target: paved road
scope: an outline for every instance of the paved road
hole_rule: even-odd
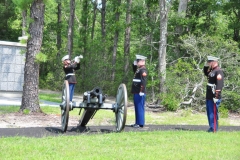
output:
[[[0,91],[0,106],[20,106],[21,104],[22,96],[22,92],[8,92]],[[59,103],[49,101],[41,100],[40,101],[40,106],[44,106],[59,107]],[[82,102],[82,95],[79,95],[75,94],[73,98],[73,101],[78,102]],[[115,103],[115,98],[111,97],[108,97],[105,101],[105,103],[111,103],[111,104]],[[50,93],[50,92],[54,93],[58,93],[58,92],[42,90],[39,90],[40,93]]]
[[[0,94],[0,106],[20,106],[21,104],[22,96],[22,92],[7,92],[1,91]],[[59,107],[59,103],[53,102],[42,100],[40,100],[40,106],[46,106]]]
[[[70,128],[69,126],[67,132],[63,133],[60,128],[56,127],[44,127],[24,128],[0,128],[0,137],[10,137],[17,136],[34,137],[41,138],[39,137],[56,136],[60,136],[67,135],[65,136],[76,135],[89,134],[110,133],[115,132],[115,127],[113,126],[88,126],[84,127],[74,126],[76,127],[72,126]],[[180,131],[178,130],[187,131],[206,131],[208,128],[208,126],[198,125],[148,125],[143,128],[136,129],[129,126],[125,126],[124,132],[135,132],[154,131],[162,131],[171,130]],[[240,131],[240,126],[221,126],[219,130],[219,132],[224,131],[230,132],[235,131]]]

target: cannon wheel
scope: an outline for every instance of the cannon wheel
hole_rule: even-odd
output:
[[[69,112],[69,85],[67,80],[65,80],[63,85],[62,94],[62,101],[63,107],[61,109],[61,119],[62,131],[65,132],[66,132],[68,126]]]
[[[117,92],[116,101],[116,107],[115,111],[116,123],[116,130],[117,132],[121,132],[124,129],[126,121],[127,109],[127,90],[125,84],[120,84],[120,85]]]

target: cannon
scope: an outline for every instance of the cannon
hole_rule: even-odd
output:
[[[66,132],[68,125],[69,115],[69,111],[73,110],[75,108],[80,108],[79,115],[80,115],[82,109],[85,109],[84,110],[81,117],[79,121],[79,125],[84,127],[85,126],[86,126],[90,119],[92,119],[98,110],[101,109],[112,110],[115,114],[115,120],[116,132],[120,132],[124,129],[126,121],[127,111],[127,92],[125,84],[120,84],[117,91],[115,103],[113,104],[105,103],[106,95],[104,95],[102,90],[100,87],[96,87],[90,91],[88,91],[84,92],[82,102],[78,103],[73,101],[71,106],[69,100],[70,93],[69,95],[69,85],[67,80],[65,80],[63,85],[62,92],[62,101],[60,105],[61,111],[61,127],[63,132]]]

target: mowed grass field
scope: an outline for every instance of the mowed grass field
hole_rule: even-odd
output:
[[[236,160],[240,159],[240,132],[226,132],[220,131],[216,133],[208,133],[204,131],[164,131],[142,132],[129,132],[97,134],[82,134],[75,136],[66,136],[62,135],[55,137],[32,138],[26,137],[0,137],[0,160],[19,159],[40,160],[38,159],[77,160],[150,160],[182,160],[188,159],[197,160],[206,160],[210,159],[219,160]],[[176,124],[207,125],[207,119],[206,114],[193,112],[189,109],[176,112],[160,112],[156,113],[148,111],[146,113],[146,124]],[[91,124],[100,125],[105,124],[106,122],[114,123],[114,113],[110,111],[98,111],[91,121]],[[228,118],[222,118],[220,121],[220,125],[231,125],[235,126],[239,125],[239,120]],[[5,114],[11,112],[15,112],[19,109],[15,106],[6,107],[0,107],[0,114]],[[47,107],[42,107],[43,111],[48,114],[60,114],[60,108]],[[128,108],[127,120],[127,124],[132,124],[134,121],[134,112],[133,108]],[[74,116],[78,116],[79,109],[75,109],[70,112],[70,118]]]

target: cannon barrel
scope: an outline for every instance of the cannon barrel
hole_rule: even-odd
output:
[[[102,104],[104,101],[107,95],[103,95],[102,89],[100,87],[96,87],[90,91],[88,91],[84,92],[83,99],[88,101],[87,102],[87,103],[91,103],[91,99],[94,99],[96,96],[98,99],[98,103]]]
[[[94,89],[90,91],[90,94],[92,98],[97,97],[101,94],[102,94],[102,89],[98,87],[95,87]]]

